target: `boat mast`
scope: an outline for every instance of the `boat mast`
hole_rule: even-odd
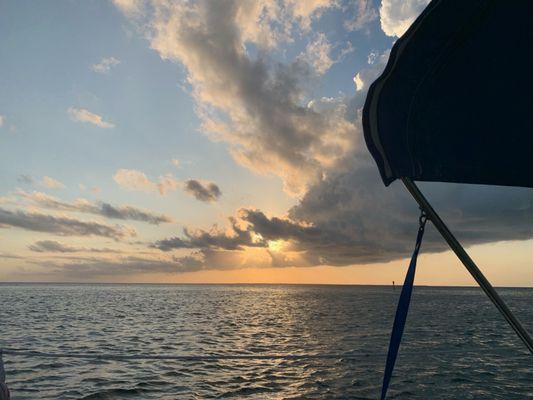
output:
[[[435,211],[414,182],[409,178],[402,177],[401,179],[406,188],[417,202],[422,210],[426,212],[428,218],[437,229],[448,244],[489,298],[511,326],[532,354],[533,352],[533,340],[529,334],[519,321],[510,310],[505,303],[462,246]]]

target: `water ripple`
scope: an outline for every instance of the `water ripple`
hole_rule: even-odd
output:
[[[378,396],[390,330],[399,293],[388,287],[259,285],[168,285],[56,285],[0,284],[0,303],[2,307],[1,347],[51,353],[80,353],[92,355],[181,355],[191,357],[187,360],[137,360],[41,358],[9,354],[4,355],[8,380],[14,399],[195,399],[218,398],[283,399],[374,399]],[[404,339],[390,393],[390,399],[533,399],[533,363],[514,334],[480,290],[473,288],[443,288],[415,287]],[[533,329],[533,289],[500,289],[501,294],[529,329]],[[257,358],[223,359],[233,355],[262,356],[273,355],[340,355],[328,358]],[[221,355],[220,359],[193,358],[207,355]]]

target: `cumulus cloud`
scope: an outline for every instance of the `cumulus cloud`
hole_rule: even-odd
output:
[[[127,205],[123,206],[115,206],[105,202],[95,202],[84,199],[79,199],[73,202],[65,202],[56,198],[40,192],[28,193],[20,190],[16,193],[20,197],[31,202],[33,204],[45,208],[62,211],[86,213],[100,216],[111,219],[130,220],[145,222],[155,225],[172,222],[172,218],[168,216],[154,213],[131,206]]]
[[[431,0],[382,0],[381,6],[379,11],[380,15],[381,28],[386,35],[399,37],[403,35],[418,16],[430,1]]]
[[[97,248],[93,248],[77,247],[68,245],[57,241],[49,240],[41,240],[43,241],[38,241],[28,246],[29,249],[34,252],[45,253],[45,252],[54,253],[75,253],[79,252],[102,253],[116,253],[120,252],[117,250],[106,248],[99,249]]]
[[[53,178],[46,176],[44,176],[41,182],[41,185],[49,189],[61,189],[65,188],[65,185],[61,182]]]
[[[254,58],[246,51],[246,45],[251,42],[261,47],[273,46],[281,36],[290,34],[291,29],[307,30],[312,20],[325,9],[338,5],[332,1],[291,1],[279,2],[208,1],[203,0],[193,3],[162,1],[147,3],[148,10],[143,17],[138,19],[148,32],[152,47],[162,58],[178,62],[186,67],[203,130],[213,138],[228,143],[232,155],[238,162],[259,173],[267,174],[274,173],[283,178],[287,192],[297,195],[303,193],[309,184],[320,179],[328,168],[348,152],[352,144],[355,130],[354,124],[342,116],[347,112],[345,103],[320,112],[307,108],[304,101],[309,83],[312,79],[313,67],[301,57],[286,64],[272,61],[267,57]],[[326,61],[320,68],[328,66]]]
[[[96,114],[91,112],[86,109],[80,108],[70,107],[67,111],[73,121],[93,124],[98,127],[106,129],[113,128],[116,126],[112,123],[104,121],[102,116]]]
[[[295,28],[300,33],[308,32],[313,20],[328,7],[338,6],[337,2],[301,1],[200,1],[193,3],[148,0],[143,3],[143,11],[134,18],[138,26],[143,26],[152,47],[163,58],[182,64],[186,69],[203,128],[213,139],[225,141],[233,157],[244,166],[261,173],[273,173],[282,178],[287,192],[299,196],[299,202],[284,217],[268,216],[259,210],[245,209],[231,220],[228,230],[195,231],[185,230],[183,235],[160,240],[152,245],[164,251],[189,249],[194,252],[175,261],[178,265],[196,269],[241,267],[249,265],[294,266],[327,264],[340,265],[389,261],[410,255],[416,233],[418,208],[399,183],[385,189],[363,143],[360,111],[369,85],[380,73],[388,57],[388,51],[379,54],[373,51],[365,68],[353,72],[358,89],[353,98],[323,98],[310,101],[309,85],[317,75],[312,63],[303,57],[284,63],[274,61],[267,52],[283,40],[289,40]],[[424,185],[431,200],[446,219],[458,237],[468,245],[504,240],[519,240],[533,237],[533,195],[527,190],[455,185]],[[420,0],[401,1],[384,0],[380,9],[381,24],[385,34],[399,36],[428,2]],[[429,226],[423,251],[435,252],[446,250],[445,244]],[[360,2],[358,15],[367,12],[366,23],[373,17],[370,3]],[[254,57],[247,49],[250,43],[261,49],[260,56]],[[363,26],[364,17],[359,23],[354,20],[353,29]],[[276,252],[279,243],[283,244],[284,252]]]
[[[148,193],[153,192],[157,192],[164,195],[179,188],[179,183],[173,176],[169,174],[162,176],[160,176],[157,182],[151,180],[141,171],[129,169],[120,169],[115,174],[113,178],[118,185],[125,189],[135,191],[140,191]]]
[[[98,63],[91,66],[92,70],[98,73],[105,74],[109,73],[111,69],[119,64],[120,64],[120,60],[119,60],[114,57],[109,57],[107,58],[102,58],[102,60]]]
[[[137,235],[133,229],[118,225],[112,226],[94,222],[83,221],[76,219],[43,214],[39,213],[32,213],[21,210],[12,211],[6,209],[0,208],[0,227],[14,227],[32,231],[51,233],[61,236],[99,236],[106,237],[118,240]]]
[[[201,181],[191,179],[186,181],[184,185],[184,190],[188,193],[192,195],[198,200],[205,202],[212,202],[217,201],[222,194],[221,190],[215,183],[209,182],[202,183]]]

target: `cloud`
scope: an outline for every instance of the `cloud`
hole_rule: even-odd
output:
[[[271,267],[327,265],[339,266],[390,261],[410,256],[416,234],[419,212],[414,201],[401,185],[397,183],[388,188],[384,187],[371,160],[357,160],[357,165],[352,164],[311,189],[297,206],[293,207],[286,218],[269,217],[259,210],[247,209],[240,210],[238,219],[231,219],[231,230],[225,233],[215,229],[208,232],[202,231],[192,234],[185,229],[183,237],[176,237],[158,241],[152,246],[164,251],[176,249],[196,249],[201,256],[211,252],[224,251],[238,265],[251,258],[248,253],[250,247],[268,251]],[[447,185],[427,184],[423,189],[459,239],[466,246],[504,240],[523,240],[533,238],[533,194],[529,190],[521,188],[502,188],[487,186]],[[429,253],[445,251],[449,248],[430,224],[424,240],[423,251]],[[227,264],[219,265],[212,259],[201,268],[209,269],[228,268]],[[271,244],[280,241],[286,246],[281,253],[270,252]],[[246,228],[238,228],[241,223],[245,224]]]
[[[41,185],[49,189],[61,189],[65,188],[65,185],[59,181],[50,177],[46,176],[44,176],[41,182]]]
[[[0,115],[0,129],[5,123],[6,117],[2,115]]]
[[[180,168],[181,164],[179,160],[177,159],[172,159],[171,161],[174,166],[174,167],[179,168]]]
[[[98,73],[105,74],[109,73],[111,69],[119,64],[120,64],[120,60],[119,60],[114,57],[109,57],[107,58],[102,58],[102,60],[98,63],[91,66],[92,70]]]
[[[31,251],[38,252],[54,252],[65,253],[76,252],[80,250],[78,249],[61,243],[56,241],[46,240],[42,241],[38,241],[28,247]]]
[[[240,209],[238,218],[230,218],[231,226],[230,231],[221,231],[215,227],[209,232],[201,230],[193,233],[184,228],[184,237],[175,237],[158,241],[151,246],[167,252],[176,249],[197,249],[203,254],[208,251],[242,251],[246,248],[270,248],[273,242],[281,240],[287,242],[286,250],[306,251],[300,244],[304,244],[310,248],[323,248],[327,246],[337,246],[341,241],[335,230],[319,228],[308,223],[295,221],[288,218],[268,217],[260,210],[250,209]],[[342,238],[342,243],[350,240],[347,238]],[[239,227],[244,223],[244,228]]]
[[[101,116],[82,108],[78,108],[70,107],[67,111],[73,121],[80,122],[89,123],[104,129],[114,128],[116,126],[112,123],[104,121]]]
[[[113,177],[116,183],[121,187],[128,190],[145,192],[146,193],[157,193],[165,195],[182,187],[188,193],[192,195],[197,199],[201,201],[210,202],[216,201],[222,194],[219,188],[215,183],[209,182],[204,183],[197,180],[189,180],[183,183],[183,184],[174,178],[170,173],[159,177],[157,181],[152,180],[146,176],[143,172],[137,170],[127,169],[119,169]]]
[[[394,36],[398,37],[403,35],[410,26],[431,0],[382,0],[381,6],[379,11],[380,15],[381,27],[384,33],[389,36]]]
[[[188,193],[192,195],[198,200],[206,202],[213,202],[218,200],[222,193],[218,186],[214,183],[210,182],[203,183],[197,180],[190,179],[186,181],[184,185],[184,190]]]
[[[90,210],[95,210],[92,212],[110,218],[128,220],[133,220],[145,222],[156,225],[163,223],[168,223],[172,222],[172,218],[166,215],[156,214],[130,206],[124,206],[116,207],[103,202],[96,205],[91,204],[88,206]]]
[[[178,257],[173,256],[167,257],[145,256],[126,256],[117,258],[95,257],[80,259],[72,259],[65,262],[37,261],[37,263],[48,270],[48,275],[57,275],[58,277],[79,280],[86,280],[102,278],[128,276],[139,274],[176,274],[216,269],[227,270],[256,267],[255,268],[269,267],[271,258],[264,250],[265,257],[244,259],[237,252],[220,250],[202,250],[188,256]]]
[[[75,261],[71,261],[64,263],[41,263],[48,268],[55,268],[50,272],[64,277],[83,280],[114,276],[130,276],[134,274],[173,273],[181,273],[201,269],[191,263],[192,259],[182,260],[164,260],[134,257],[126,257],[119,260],[97,259],[83,262]]]
[[[336,62],[331,58],[330,54],[332,50],[332,46],[327,39],[326,35],[323,33],[318,33],[314,41],[310,42],[306,47],[305,52],[302,56],[302,59],[312,66],[318,74],[323,74]]]
[[[358,73],[354,76],[353,80],[357,91],[360,91],[364,89],[365,85],[360,73]]]
[[[352,18],[344,21],[344,27],[349,31],[356,31],[364,29],[372,22],[378,18],[378,14],[377,10],[373,7],[372,1],[366,0],[360,0],[351,4],[347,7],[350,12],[353,4],[356,11],[356,15]]]
[[[340,49],[338,56],[335,58],[332,57],[332,52],[340,46],[331,44],[324,33],[320,32],[314,36],[314,38],[307,45],[304,52],[300,54],[299,59],[310,65],[318,75],[324,75],[331,67],[333,65],[341,61],[350,53],[354,51],[352,44],[348,41],[345,47]]]
[[[143,0],[113,0],[113,2],[117,8],[118,8],[125,14],[131,16],[133,16],[139,13],[140,13],[143,8]]]
[[[179,183],[173,176],[169,174],[159,177],[158,182],[155,182],[151,180],[141,171],[129,169],[118,169],[113,178],[120,187],[129,190],[136,191],[140,191],[148,193],[153,192],[158,192],[162,195],[165,195],[170,192],[175,190],[179,187]]]
[[[44,240],[42,241],[38,241],[28,246],[31,251],[41,253],[45,252],[56,253],[73,253],[80,252],[103,253],[119,253],[119,251],[117,250],[105,248],[100,249],[96,248],[92,248],[76,247],[70,246],[57,241],[49,240]]]
[[[113,226],[103,224],[95,222],[82,221],[75,219],[42,214],[38,213],[31,213],[20,210],[12,211],[6,209],[0,208],[0,227],[10,226],[32,231],[51,233],[62,236],[99,236],[106,237],[118,240],[137,235],[133,229],[117,225]]]
[[[40,192],[27,193],[23,191],[18,191],[17,195],[24,199],[28,200],[33,204],[46,208],[61,211],[87,213],[112,219],[129,220],[144,222],[155,225],[172,222],[172,218],[166,215],[153,213],[149,211],[139,209],[128,205],[122,206],[114,206],[105,202],[94,202],[84,199],[79,199],[72,203],[61,201],[53,197]]]
[[[361,110],[368,87],[384,68],[389,52],[372,52],[367,66],[354,73],[358,89],[352,98],[313,98],[311,88],[317,76],[313,63],[301,56],[289,62],[278,62],[270,51],[280,43],[307,35],[312,22],[328,7],[337,7],[338,3],[309,1],[249,2],[239,0],[190,2],[144,1],[143,11],[134,18],[138,26],[142,26],[152,48],[163,58],[179,63],[185,67],[203,129],[212,139],[226,142],[232,155],[239,163],[256,172],[277,175],[283,180],[286,191],[298,197],[298,202],[284,217],[268,216],[260,210],[246,209],[230,220],[229,230],[194,231],[185,230],[183,235],[160,240],[152,245],[164,251],[191,249],[191,255],[179,259],[179,265],[197,269],[236,268],[251,265],[287,266],[328,265],[347,265],[388,261],[409,256],[417,229],[418,208],[398,182],[385,189],[364,144],[361,123]],[[533,237],[533,195],[528,190],[464,185],[429,185],[423,185],[431,200],[460,239],[469,245],[505,240],[521,240]],[[384,0],[380,9],[381,27],[390,36],[400,36],[426,4],[426,0],[414,1]],[[430,226],[423,246],[425,252],[443,251],[447,246]],[[372,12],[370,3],[360,1],[358,16],[367,11],[366,22],[353,22],[354,30],[371,20]],[[251,44],[260,49],[259,56],[249,50]],[[276,252],[279,243],[283,243],[284,251]]]
[[[338,6],[335,1],[284,1],[282,9],[279,2],[246,2],[236,0],[227,2],[211,1],[199,1],[194,4],[182,2],[152,1],[143,16],[136,19],[136,23],[144,26],[152,47],[164,59],[175,61],[185,66],[204,131],[214,139],[226,142],[234,159],[241,164],[261,174],[276,174],[282,178],[287,192],[296,195],[302,194],[311,183],[321,179],[325,171],[350,151],[355,135],[355,125],[345,118],[347,104],[337,103],[336,107],[318,112],[302,104],[313,78],[314,67],[300,57],[289,63],[274,62],[266,56],[253,58],[246,50],[246,45],[252,43],[263,48],[273,47],[281,37],[287,38],[293,30],[303,33],[324,9]],[[326,68],[324,62],[319,68]]]
[[[220,231],[215,225],[209,232],[202,230],[198,230],[194,232],[184,229],[184,237],[174,237],[158,241],[150,246],[165,251],[169,251],[175,249],[207,249],[242,250],[244,246],[251,247],[266,247],[265,243],[259,236],[255,235],[249,230],[239,228],[236,219],[230,217],[231,227],[230,232]]]
[[[22,174],[17,177],[17,181],[20,183],[30,185],[34,183],[34,180],[30,175]]]
[[[380,54],[376,52],[372,51],[368,54],[368,62],[369,66],[358,71],[353,78],[354,83],[357,91],[366,96],[366,91],[369,87],[372,82],[378,77],[382,70],[385,66],[389,56],[389,52],[388,50]]]

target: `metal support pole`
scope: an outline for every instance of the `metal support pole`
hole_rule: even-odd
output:
[[[431,221],[466,268],[507,321],[529,350],[533,354],[533,340],[529,334],[510,310],[480,270],[435,211],[416,185],[410,178],[402,178],[402,181],[407,189],[418,203],[421,208],[426,212],[427,218]]]

